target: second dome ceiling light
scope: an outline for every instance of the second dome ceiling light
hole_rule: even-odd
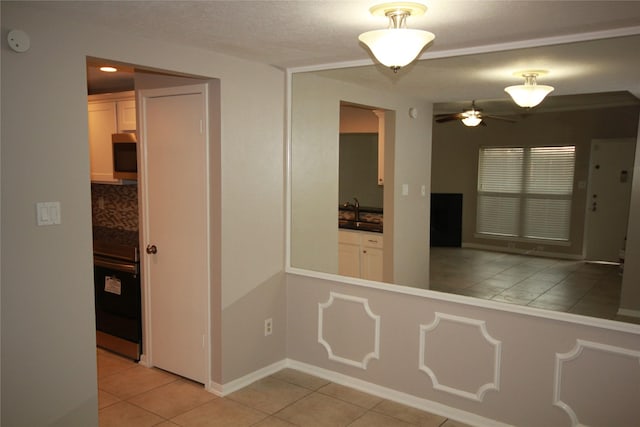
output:
[[[410,16],[421,16],[428,10],[425,4],[414,2],[394,2],[375,5],[369,9],[370,13],[375,16],[385,16],[390,20],[388,29],[368,31],[359,35],[358,39],[368,47],[378,62],[390,68],[396,73],[401,68],[413,62],[424,48],[428,44],[435,39],[435,35],[427,31],[407,28],[406,20]],[[525,78],[525,85],[508,86],[505,90],[520,107],[530,108],[538,105],[555,88],[544,85],[537,85],[536,77],[547,72],[537,70],[514,73]]]

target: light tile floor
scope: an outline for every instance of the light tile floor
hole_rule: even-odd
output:
[[[617,315],[621,289],[622,277],[619,266],[589,263],[579,261],[545,258],[464,248],[452,248],[432,247],[430,261],[430,285],[433,290],[546,309],[573,313],[595,317],[638,323],[640,319],[631,318]]]
[[[97,354],[98,369],[99,421],[101,427],[192,426],[268,427],[307,426],[397,427],[410,426],[433,427],[463,427],[467,425],[380,398],[290,369],[286,369],[256,382],[222,399],[204,390],[203,386],[158,369],[148,368],[99,348]]]

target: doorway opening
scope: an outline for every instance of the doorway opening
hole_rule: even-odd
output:
[[[202,214],[205,220],[198,234],[204,249],[191,258],[201,257],[201,265],[206,277],[187,285],[198,287],[201,297],[196,303],[203,303],[197,345],[202,349],[201,368],[193,379],[209,387],[212,353],[222,351],[210,342],[211,332],[210,319],[217,317],[210,300],[212,286],[219,286],[219,277],[211,275],[213,261],[210,248],[218,243],[211,236],[220,236],[220,224],[209,219],[220,216],[210,210],[219,205],[219,191],[211,190],[212,177],[219,171],[219,129],[209,129],[208,123],[219,123],[219,80],[185,75],[168,71],[151,70],[144,67],[96,58],[86,58],[90,134],[101,135],[90,137],[91,166],[92,220],[94,235],[94,252],[104,246],[105,241],[133,248],[135,264],[130,275],[138,280],[138,301],[130,300],[124,301],[123,295],[129,291],[119,274],[107,273],[95,278],[94,282],[96,310],[105,309],[111,316],[97,325],[97,334],[125,318],[129,321],[135,320],[137,332],[134,336],[118,336],[118,331],[111,330],[111,335],[129,344],[133,342],[138,348],[136,353],[127,356],[149,367],[156,366],[151,345],[151,315],[154,309],[149,295],[154,291],[149,283],[150,271],[158,264],[147,247],[150,231],[144,231],[150,218],[157,216],[148,211],[150,181],[144,163],[149,141],[140,124],[144,123],[148,135],[153,129],[153,122],[146,119],[149,106],[142,102],[142,93],[191,86],[198,84],[202,89],[199,101],[202,125],[197,125],[206,151],[200,158],[202,165],[197,182],[204,188],[205,193],[193,198],[203,199]],[[114,178],[113,149],[111,135],[129,132],[135,142],[137,161],[137,179]],[[103,340],[97,340],[100,346],[121,354],[127,354]],[[98,70],[101,65],[110,65],[120,69],[115,73],[105,73]],[[183,152],[186,139],[175,138],[175,145]],[[154,181],[156,186],[167,186],[173,181],[171,176],[167,176],[168,181]],[[179,159],[171,157],[172,166],[180,171]],[[100,104],[99,113],[92,114],[92,105]],[[109,304],[105,304],[97,297],[109,299]],[[149,98],[162,99],[162,95],[153,95]],[[162,360],[159,349],[155,359]],[[165,259],[169,250],[165,245],[164,252]],[[187,268],[193,265],[194,259],[190,259]],[[168,171],[174,169],[156,165]],[[171,327],[181,327],[181,321]],[[125,308],[137,312],[132,315]],[[193,164],[181,169],[193,168]],[[170,119],[169,124],[178,122]]]

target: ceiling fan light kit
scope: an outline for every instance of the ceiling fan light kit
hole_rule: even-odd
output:
[[[418,16],[424,14],[427,8],[424,4],[412,2],[397,2],[395,3],[384,3],[370,7],[370,13],[375,16],[385,16],[389,18],[389,25],[388,29],[370,31],[360,34],[359,40],[367,46],[379,62],[397,72],[399,68],[407,65],[414,61],[425,46],[436,38],[431,32],[406,28],[406,21],[408,16]]]
[[[514,75],[524,77],[525,80],[524,85],[517,85],[506,87],[504,90],[511,96],[515,103],[522,107],[531,108],[540,104],[547,95],[555,89],[551,86],[537,84],[537,76],[548,74],[543,70],[533,70],[514,73]]]
[[[459,113],[447,113],[434,115],[435,123],[444,123],[454,121],[459,121],[466,126],[473,127],[480,125],[487,126],[485,119],[493,119],[505,122],[513,123],[517,121],[512,118],[486,114],[483,113],[481,109],[476,108],[475,100],[473,100],[471,104],[471,108],[465,110]]]
[[[460,119],[465,126],[472,127],[478,126],[482,121],[482,118],[478,111],[474,110],[471,110],[464,113],[463,114],[464,118]]]

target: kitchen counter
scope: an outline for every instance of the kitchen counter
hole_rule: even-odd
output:
[[[93,250],[95,255],[107,255],[125,258],[132,258],[138,259],[139,247],[139,231],[124,230],[104,227],[93,227]]]
[[[339,221],[339,228],[355,230],[383,233],[383,209],[374,207],[359,207],[359,220],[355,221],[355,210],[351,207],[346,208],[343,206],[339,206],[339,213],[338,217]]]

